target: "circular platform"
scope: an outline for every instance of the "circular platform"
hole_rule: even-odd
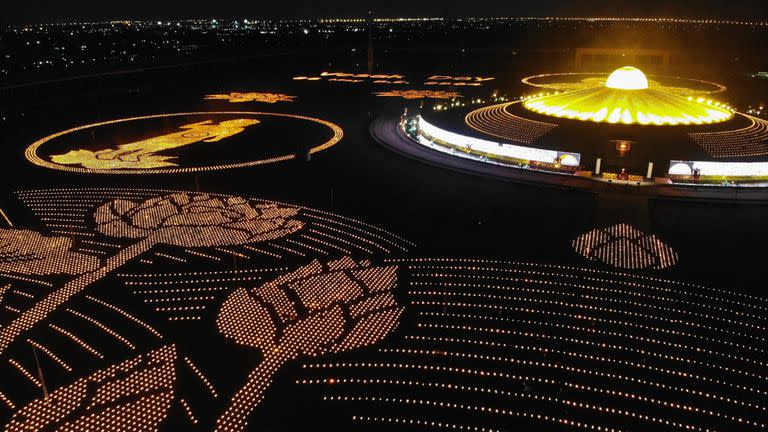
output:
[[[26,158],[35,165],[58,170],[94,174],[171,174],[239,168],[273,163],[293,159],[298,154],[319,152],[331,147],[341,140],[343,132],[339,126],[321,119],[291,114],[243,111],[215,111],[160,114],[126,118],[89,124],[65,130],[45,137],[31,144],[25,151]]]
[[[585,78],[581,75],[554,74],[523,78],[523,82],[535,86],[550,86],[558,91],[524,96],[517,100],[474,108],[465,108],[463,104],[450,104],[440,107],[422,109],[403,118],[399,127],[413,142],[451,156],[518,169],[584,177],[592,180],[651,185],[675,183],[698,186],[768,186],[768,121],[736,111],[726,103],[695,95],[723,91],[725,86],[700,80],[665,77],[648,78],[638,69],[624,66],[610,75]],[[570,79],[558,83],[564,75]]]

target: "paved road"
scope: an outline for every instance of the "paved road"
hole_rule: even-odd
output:
[[[560,188],[589,191],[599,194],[611,194],[622,193],[636,195],[641,199],[656,198],[684,198],[682,199],[768,201],[768,188],[732,187],[724,187],[664,185],[642,186],[609,183],[591,180],[583,177],[553,174],[513,168],[453,156],[429,148],[414,142],[403,133],[398,126],[399,116],[381,116],[370,125],[370,133],[378,143],[406,156],[434,165],[469,173],[502,179],[519,183],[541,185]]]

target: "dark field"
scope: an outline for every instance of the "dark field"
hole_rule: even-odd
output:
[[[568,61],[568,52],[473,51],[464,55],[415,49],[380,52],[376,71],[406,76],[410,85],[293,80],[294,76],[317,76],[324,71],[365,72],[365,56],[335,53],[285,54],[5,89],[0,155],[3,162],[0,207],[16,229],[24,228],[73,239],[75,251],[97,257],[102,264],[137,240],[105,235],[95,209],[112,199],[138,202],[179,191],[237,196],[307,207],[283,218],[301,220],[307,237],[288,237],[255,242],[204,247],[161,240],[86,287],[0,352],[0,391],[17,409],[42,396],[30,340],[49,349],[73,371],[36,348],[49,392],[151,350],[174,346],[175,373],[160,375],[120,395],[102,406],[125,406],[151,394],[173,394],[171,408],[149,405],[142,415],[159,417],[160,431],[211,431],[248,375],[289,345],[270,351],[268,341],[287,339],[290,320],[261,292],[258,304],[270,303],[270,314],[237,316],[253,344],[237,343],[218,320],[238,288],[253,289],[317,259],[324,263],[346,256],[379,269],[393,267],[398,280],[389,287],[400,314],[394,327],[372,343],[350,342],[355,349],[300,349],[278,369],[261,402],[248,418],[247,430],[588,430],[592,426],[612,431],[675,430],[764,430],[767,367],[763,350],[766,323],[765,246],[768,242],[768,204],[745,200],[659,199],[619,193],[608,196],[582,190],[515,183],[449,170],[403,156],[375,142],[368,133],[372,119],[416,108],[421,101],[373,96],[372,92],[397,88],[420,88],[429,75],[497,77],[479,87],[454,88],[470,99],[497,91],[517,98],[524,89],[518,78],[533,73],[557,70]],[[306,151],[331,137],[328,129],[315,123],[257,116],[264,122],[224,143],[196,143],[173,161],[184,167],[234,163],[288,154],[296,159],[247,168],[174,174],[120,175],[71,173],[34,166],[25,159],[24,150],[37,139],[71,127],[134,116],[203,111],[242,111],[293,114],[326,120],[343,128],[344,138],[334,146],[306,157]],[[674,249],[680,261],[667,269],[621,269],[576,254],[572,241],[585,232],[626,222]],[[173,132],[208,116],[198,115],[123,123],[61,137],[43,148],[41,158],[74,148],[101,149]],[[27,309],[76,275],[25,273],[48,284],[19,279],[4,260],[0,285],[28,295],[1,295],[0,328],[5,330]],[[715,54],[692,55],[688,61],[714,65],[700,76],[729,85],[726,100],[765,99],[765,84],[744,76],[743,71],[723,72],[733,58],[714,49]],[[300,318],[332,315],[342,305],[346,323],[354,318],[345,301],[292,287],[289,296]],[[297,96],[294,102],[261,103],[203,99],[206,95],[234,92],[272,92]],[[99,410],[80,401],[65,419],[46,419],[45,431]],[[260,338],[264,316],[285,327],[275,336]],[[6,404],[0,404],[0,423],[13,430],[11,418],[21,418]],[[67,329],[103,356],[99,357],[52,327]],[[217,391],[212,392],[185,359],[193,361]],[[159,336],[114,309],[122,310],[163,335]],[[124,370],[115,377],[131,382],[132,372]],[[83,400],[93,397],[98,386],[92,382]],[[709,397],[710,393],[753,405]],[[328,333],[333,323],[313,328]],[[661,402],[694,406],[694,411]]]

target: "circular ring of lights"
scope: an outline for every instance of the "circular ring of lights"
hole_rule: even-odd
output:
[[[47,168],[63,171],[96,174],[168,174],[198,172],[240,168],[262,165],[294,159],[297,155],[291,154],[244,162],[196,167],[133,169],[112,170],[108,169],[94,169],[61,165],[44,160],[37,155],[37,150],[45,143],[61,136],[86,129],[125,122],[158,118],[200,115],[240,115],[271,116],[297,119],[317,123],[325,126],[332,130],[333,135],[330,139],[318,146],[311,148],[308,153],[312,154],[325,150],[333,146],[343,138],[343,130],[335,124],[321,119],[299,115],[263,112],[241,111],[202,111],[196,112],[170,113],[131,117],[83,125],[58,132],[40,139],[31,144],[25,151],[25,157],[33,164]]]
[[[539,95],[524,99],[523,106],[527,109],[545,115],[587,121],[629,124],[658,125],[682,125],[716,123],[728,120],[733,117],[733,111],[728,105],[701,98],[685,97],[656,88],[649,87],[647,78],[643,72],[633,66],[626,66],[617,69],[610,74],[603,86],[552,94]]]
[[[541,78],[566,77],[580,76],[589,77],[598,77],[603,76],[608,77],[610,73],[575,72],[565,72],[561,73],[548,73],[528,76],[521,79],[521,82],[530,86],[539,88],[561,90],[553,83],[538,83],[534,81]],[[646,75],[651,78],[670,78],[683,81],[689,81],[715,87],[717,89],[711,91],[703,90],[697,90],[691,89],[697,94],[713,94],[725,92],[727,87],[718,83],[694,78],[682,77],[673,77],[661,75]]]
[[[507,108],[515,104],[520,103],[520,101],[514,101],[483,107],[469,112],[465,117],[464,121],[469,127],[482,133],[514,142],[528,144],[532,144],[549,131],[557,126],[556,124],[532,120],[512,114]]]

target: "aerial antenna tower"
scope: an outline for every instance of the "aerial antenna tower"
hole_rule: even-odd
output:
[[[374,65],[374,55],[373,32],[373,12],[369,10],[367,19],[368,33],[368,40],[367,59],[368,73],[371,74],[373,73]]]

